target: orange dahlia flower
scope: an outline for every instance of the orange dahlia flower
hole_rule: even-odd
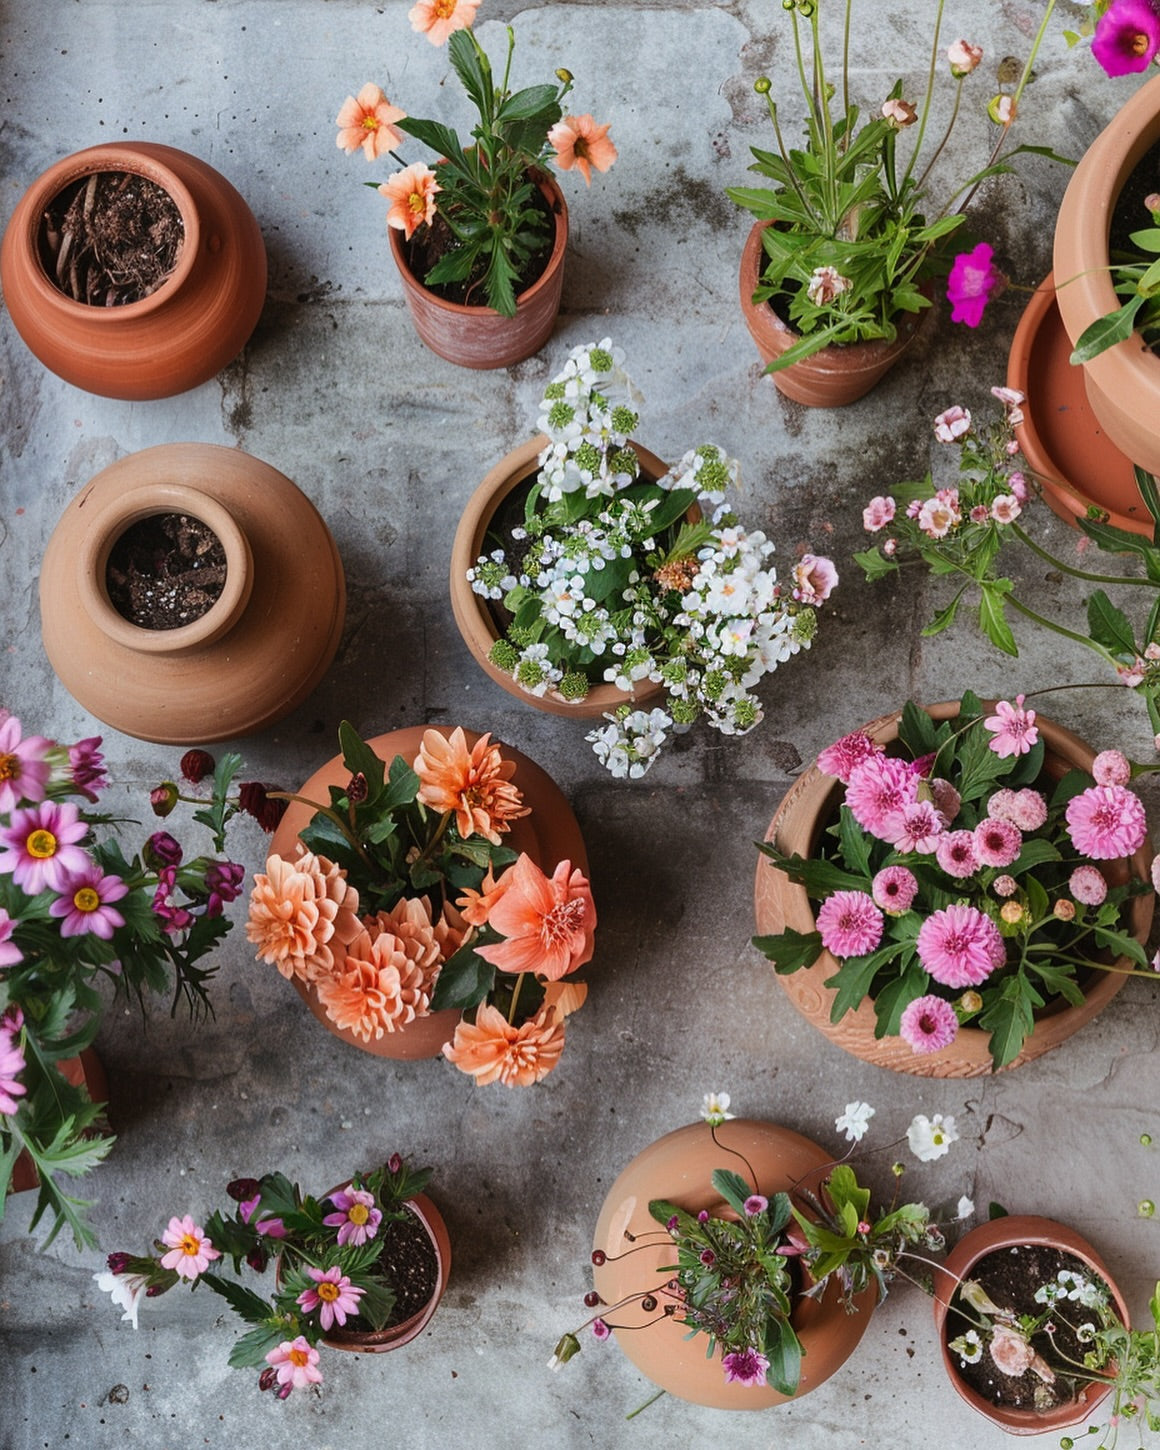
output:
[[[548,143],[556,150],[555,164],[563,171],[578,167],[589,186],[592,165],[602,173],[607,171],[618,158],[617,149],[608,137],[610,124],[597,125],[590,113],[579,116],[565,116],[548,131]]]
[[[373,83],[366,83],[356,97],[347,96],[334,123],[340,128],[335,143],[349,155],[361,148],[368,162],[376,160],[392,147],[402,143],[403,136],[393,123],[406,118],[406,112],[389,103],[380,87]]]
[[[453,1042],[443,1046],[444,1056],[481,1084],[499,1081],[509,1085],[526,1086],[541,1080],[557,1065],[564,1047],[564,1025],[555,1008],[544,1005],[537,1014],[517,1028],[511,1025],[497,1008],[485,1003],[477,1009],[475,1023],[461,1021],[456,1028]]]
[[[430,992],[445,956],[437,929],[432,920],[428,898],[416,898],[401,898],[391,910],[366,919],[364,923],[373,938],[383,934],[394,935],[409,959],[421,970],[425,987]]]
[[[455,812],[458,834],[465,840],[474,834],[482,835],[494,845],[500,844],[500,833],[510,830],[510,822],[530,813],[530,808],[522,806],[522,792],[510,781],[517,768],[514,761],[504,759],[499,746],[490,744],[490,734],[485,734],[468,750],[463,729],[457,726],[448,738],[436,730],[425,731],[413,768],[421,781],[418,798],[422,803],[442,812]]]
[[[560,863],[550,879],[524,853],[502,876],[498,885],[505,888],[488,910],[487,923],[506,940],[476,948],[479,955],[505,973],[530,972],[554,982],[590,960],[594,949],[595,909],[588,880],[566,860]]]
[[[293,863],[273,854],[266,861],[266,871],[255,875],[246,928],[247,939],[258,948],[258,958],[277,967],[283,976],[309,981],[332,970],[335,962],[334,946],[350,943],[360,930],[357,889],[347,883],[344,870],[325,858],[304,851]]]
[[[409,954],[418,947],[415,939],[402,939],[389,930],[378,930],[378,922],[374,918],[347,948],[345,960],[333,975],[316,979],[317,994],[327,1014],[338,1027],[349,1031],[366,1043],[387,1033],[397,1031],[430,1012],[430,1000],[422,965]]]

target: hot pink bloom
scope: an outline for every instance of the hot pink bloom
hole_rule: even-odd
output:
[[[393,147],[402,143],[403,136],[393,123],[406,118],[406,112],[389,103],[380,87],[373,83],[366,83],[355,97],[347,96],[334,123],[340,128],[336,141],[337,146],[350,155],[361,148],[368,162],[374,161]]]
[[[1018,828],[1009,822],[987,817],[973,831],[974,850],[978,861],[985,866],[1003,868],[1013,864],[1022,848],[1022,835]]]
[[[19,947],[13,942],[12,938],[16,923],[5,909],[0,908],[0,968],[14,965],[23,959],[23,954]]]
[[[578,116],[565,116],[548,130],[547,140],[556,152],[554,163],[560,169],[565,171],[576,167],[584,177],[586,185],[590,185],[591,166],[603,173],[610,169],[618,157],[617,149],[608,136],[611,124],[598,125],[590,113]]]
[[[847,787],[845,802],[860,825],[878,838],[892,842],[900,825],[902,810],[917,799],[918,778],[905,761],[881,754],[870,757],[852,770]]]
[[[47,755],[52,743],[44,737],[34,736],[22,738],[20,719],[7,714],[0,722],[0,814],[5,814],[15,809],[22,799],[31,803],[43,800],[50,771]]]
[[[331,1193],[329,1200],[337,1211],[324,1217],[323,1224],[338,1227],[337,1243],[341,1246],[349,1243],[359,1246],[375,1236],[382,1219],[382,1212],[375,1204],[374,1196],[365,1190],[350,1188]]]
[[[1112,786],[1125,786],[1131,781],[1131,764],[1122,752],[1113,749],[1100,752],[1095,758],[1091,773],[1097,785]]]
[[[1096,867],[1087,864],[1076,867],[1069,880],[1069,889],[1073,898],[1082,905],[1098,906],[1106,899],[1108,887],[1105,878]]]
[[[15,1115],[20,1105],[14,1100],[27,1092],[26,1086],[17,1079],[26,1067],[25,1057],[13,1034],[6,1030],[0,1030],[0,1114]]]
[[[426,34],[428,41],[435,45],[443,45],[454,31],[463,28],[470,28],[481,0],[418,0],[407,15],[414,32]]]
[[[892,915],[901,915],[910,909],[918,890],[918,881],[907,867],[896,865],[883,868],[873,878],[871,889],[873,900],[884,911]]]
[[[304,1336],[299,1335],[292,1341],[284,1341],[266,1355],[266,1362],[275,1368],[280,1398],[286,1398],[294,1388],[306,1388],[311,1384],[322,1383],[322,1374],[317,1367],[320,1359],[319,1352],[311,1346]]]
[[[600,1318],[596,1318],[592,1324],[592,1331],[593,1335],[597,1340],[602,1342],[608,1339],[611,1334],[611,1330],[606,1321]]]
[[[348,1314],[357,1314],[360,1300],[366,1290],[353,1284],[348,1276],[344,1275],[340,1267],[336,1265],[324,1271],[313,1267],[306,1267],[306,1276],[313,1280],[316,1287],[305,1290],[297,1297],[297,1302],[308,1314],[318,1308],[321,1328],[328,1332],[336,1321],[339,1326],[344,1326]]]
[[[1153,59],[1160,44],[1160,16],[1149,0],[1115,0],[1098,21],[1092,41],[1092,54],[1108,75],[1114,77],[1145,70]]]
[[[947,282],[947,298],[952,304],[951,322],[963,322],[973,329],[980,324],[986,307],[992,296],[1003,290],[1006,278],[993,264],[993,250],[987,243],[978,243],[970,253],[959,254],[955,257]]]
[[[805,553],[792,570],[794,583],[793,598],[808,605],[816,605],[828,599],[838,581],[838,573],[831,560],[826,557]]]
[[[416,163],[397,173],[376,189],[392,203],[387,218],[387,226],[403,231],[408,241],[420,225],[430,224],[436,213],[435,197],[442,189],[436,180],[435,172],[423,163]]]
[[[102,737],[86,737],[67,748],[74,786],[91,801],[96,801],[96,793],[108,785],[103,757],[99,748],[102,743]]]
[[[1092,786],[1069,801],[1065,814],[1068,833],[1077,852],[1096,860],[1117,859],[1131,854],[1140,847],[1147,835],[1147,824],[1143,805],[1134,793],[1121,786]]]
[[[1007,481],[1012,493],[1022,505],[1028,501],[1030,494],[1024,474],[1020,471],[1016,470],[1009,475]]]
[[[900,1018],[899,1033],[916,1054],[925,1054],[935,1052],[949,1045],[957,1035],[958,1019],[952,1005],[936,995],[926,995],[910,1003],[904,1010]]]
[[[161,920],[163,929],[167,934],[175,934],[185,930],[193,925],[194,918],[186,908],[177,905],[169,899],[176,888],[176,867],[169,866],[161,868],[158,872],[158,881],[151,907],[154,914]]]
[[[765,1356],[753,1348],[727,1352],[722,1359],[722,1366],[727,1383],[735,1383],[747,1387],[762,1387],[766,1382],[766,1373],[769,1367],[769,1362]]]
[[[991,516],[998,524],[1009,524],[1019,517],[1022,511],[1020,503],[1014,494],[1003,494],[997,496],[991,503]]]
[[[882,915],[872,898],[863,891],[840,890],[835,892],[817,909],[816,922],[824,947],[838,958],[863,956],[875,949],[880,943],[884,924]]]
[[[213,1247],[211,1240],[206,1237],[203,1228],[195,1224],[191,1216],[187,1215],[182,1218],[171,1217],[167,1228],[162,1235],[162,1242],[171,1250],[160,1259],[161,1266],[173,1270],[180,1276],[192,1280],[207,1269],[211,1261],[221,1258],[220,1252]]]
[[[126,896],[129,890],[122,878],[104,874],[99,865],[92,862],[86,870],[68,879],[62,888],[62,894],[50,906],[50,916],[61,919],[60,935],[64,937],[90,933],[104,940],[110,940],[116,927],[124,925],[124,917],[109,904]]]
[[[807,298],[817,307],[827,306],[839,296],[851,288],[851,280],[841,274],[833,266],[827,265],[815,268],[807,285]]]
[[[501,971],[510,973],[531,972],[555,982],[590,960],[594,950],[595,908],[587,878],[567,860],[558,864],[551,879],[524,853],[516,862],[504,872],[496,886],[505,888],[488,913],[487,924],[504,937],[504,941],[476,948],[478,954]]]
[[[47,889],[60,892],[69,876],[79,874],[90,866],[90,857],[76,844],[86,836],[89,826],[79,818],[78,808],[68,802],[44,801],[35,807],[13,811],[9,826],[0,831],[0,873],[12,874],[14,883],[32,897]]]
[[[930,915],[920,929],[916,944],[920,960],[931,977],[941,984],[955,989],[980,985],[1005,959],[1005,948],[997,926],[992,920],[974,907],[953,904]]]
[[[983,57],[982,48],[959,38],[948,47],[946,54],[954,77],[963,77],[971,73],[980,63]]]
[[[958,830],[944,835],[937,844],[936,855],[939,866],[950,876],[961,879],[972,875],[978,868],[978,861],[975,853],[973,832],[968,830]]]
[[[895,516],[896,508],[895,502],[891,496],[875,496],[869,503],[863,511],[863,520],[864,528],[869,532],[877,532],[891,522]]]
[[[818,769],[825,774],[834,776],[846,784],[854,768],[870,757],[882,753],[883,747],[869,738],[864,732],[858,731],[845,736],[819,753],[816,762]]]
[[[951,443],[969,432],[971,424],[971,414],[968,410],[958,405],[954,405],[938,415],[934,421],[934,430],[937,441]]]
[[[996,713],[984,720],[985,727],[995,733],[988,747],[1001,758],[1028,753],[1038,740],[1038,730],[1035,725],[1036,711],[1023,709],[1024,695],[1018,694],[1014,706],[1003,700],[996,703]]]
[[[895,849],[902,853],[933,854],[944,829],[943,819],[931,801],[921,800],[905,807],[902,812],[901,824],[893,842]]]

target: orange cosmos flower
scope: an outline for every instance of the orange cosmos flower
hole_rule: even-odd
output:
[[[456,1028],[453,1042],[442,1047],[445,1057],[482,1084],[500,1081],[507,1085],[526,1086],[541,1080],[558,1064],[564,1045],[564,1026],[555,1008],[545,1004],[536,1015],[517,1028],[511,1025],[497,1008],[485,1003],[477,1009],[475,1023],[461,1021]]]
[[[392,204],[387,219],[387,226],[403,230],[409,240],[420,224],[430,224],[436,213],[435,195],[442,190],[435,179],[435,173],[423,163],[417,163],[396,174],[377,188]]]
[[[316,979],[317,994],[326,1012],[339,1028],[348,1030],[366,1043],[387,1033],[401,1030],[409,1023],[430,1013],[430,1001],[421,961],[415,960],[417,942],[398,937],[388,930],[380,930],[378,920],[372,919],[347,948],[346,958],[334,975]]]
[[[602,173],[607,171],[618,158],[617,149],[607,136],[611,124],[597,125],[590,113],[575,117],[565,116],[549,130],[547,140],[556,151],[555,164],[564,171],[577,167],[584,177],[586,185],[590,185],[590,169],[593,165]]]
[[[514,974],[527,971],[554,982],[590,960],[594,949],[595,909],[588,880],[566,860],[560,863],[550,879],[523,853],[499,880],[504,889],[488,912],[487,924],[507,939],[498,943],[477,947],[478,954],[502,971]]]
[[[308,982],[333,969],[335,958],[332,946],[348,944],[359,933],[357,890],[346,882],[345,872],[326,858],[303,852],[293,863],[273,854],[267,860],[265,873],[255,875],[246,928],[247,939],[258,948],[258,958],[273,965],[288,979],[295,976]]]
[[[402,144],[403,136],[393,123],[406,118],[406,113],[388,102],[381,88],[373,83],[366,83],[356,97],[348,96],[341,108],[335,123],[340,129],[335,143],[349,155],[362,148],[368,162],[376,160],[393,146]]]
[[[442,45],[455,30],[471,27],[481,0],[419,0],[408,13],[408,18],[414,31],[425,34],[433,45]]]
[[[421,781],[418,798],[422,803],[443,812],[455,811],[458,834],[465,840],[474,834],[482,835],[494,845],[500,844],[500,834],[509,830],[511,820],[530,814],[530,808],[522,806],[522,794],[510,779],[516,771],[516,762],[503,759],[499,746],[490,744],[490,734],[485,734],[469,751],[462,728],[457,727],[448,738],[435,729],[426,731],[413,766]]]

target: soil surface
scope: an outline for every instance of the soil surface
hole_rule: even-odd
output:
[[[204,522],[184,514],[166,513],[148,516],[129,526],[115,542],[106,567],[106,585],[110,601],[119,614],[140,628],[166,630],[190,625],[205,614],[220,597],[226,578],[226,555],[220,540]]]
[[[109,307],[136,302],[152,294],[176,267],[184,240],[184,227],[178,206],[162,187],[135,173],[97,172],[71,185],[56,196],[45,211],[40,237],[41,259],[48,276],[65,295],[88,305]]]
[[[384,1222],[381,1231],[383,1247],[374,1271],[393,1287],[397,1300],[384,1328],[393,1328],[418,1314],[430,1302],[438,1286],[438,1261],[433,1243],[423,1224],[409,1209],[403,1219]],[[328,1337],[339,1342],[374,1332],[366,1322],[356,1316],[348,1320],[345,1328],[332,1330]]]

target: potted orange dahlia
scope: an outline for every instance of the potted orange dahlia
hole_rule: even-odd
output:
[[[481,1083],[530,1084],[544,1078],[561,1060],[567,1014],[584,1000],[586,988],[572,977],[593,956],[595,916],[584,845],[573,813],[554,783],[526,756],[458,727],[401,730],[365,742],[346,721],[340,728],[341,751],[294,795],[252,891],[247,933],[259,956],[292,981],[320,1021],[354,1047],[399,1059],[443,1055]]]

